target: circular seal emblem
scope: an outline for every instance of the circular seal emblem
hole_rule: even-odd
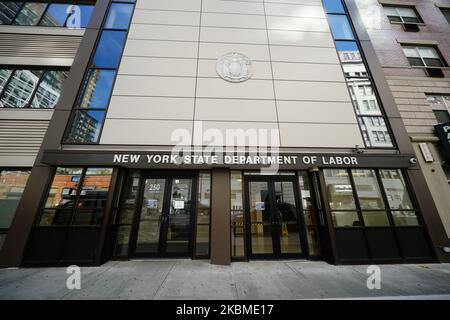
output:
[[[226,54],[219,58],[216,64],[216,71],[219,76],[223,79],[230,82],[243,82],[247,80],[251,77],[253,73],[253,69],[252,62],[249,58],[242,54],[234,52]]]

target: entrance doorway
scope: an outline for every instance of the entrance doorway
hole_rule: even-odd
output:
[[[303,215],[300,214],[301,208],[299,196],[298,183],[295,176],[246,176],[244,182],[245,187],[246,209],[245,216],[247,244],[247,251],[249,258],[273,258],[304,257],[306,254],[306,242],[304,232],[304,228]]]
[[[133,256],[140,257],[189,257],[192,255],[193,215],[195,207],[195,178],[188,176],[143,176],[141,183],[141,192],[138,203],[139,204],[135,234],[135,243]]]

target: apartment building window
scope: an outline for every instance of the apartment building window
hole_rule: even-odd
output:
[[[75,27],[86,28],[94,9],[94,5],[92,1],[5,1],[0,1],[0,24],[30,26],[44,26],[67,27]],[[80,22],[78,26],[76,22]],[[73,5],[77,6],[75,9]],[[79,12],[79,21],[78,19]]]
[[[392,141],[382,110],[371,76],[366,67],[364,58],[359,48],[358,40],[351,25],[351,20],[346,12],[345,7],[342,1],[334,1],[330,0],[323,2],[338,54],[353,104],[357,114],[361,131],[366,147],[387,148],[393,147]],[[382,131],[386,139],[379,139],[379,135],[375,135],[371,134],[373,130],[378,131]],[[373,125],[378,120],[379,125]]]
[[[402,45],[403,51],[409,62],[411,66],[432,67],[445,67],[446,64],[441,57],[438,51],[437,47],[429,46],[414,46]]]
[[[402,23],[423,23],[423,21],[414,7],[408,7],[404,6],[400,7],[394,6],[383,6],[385,12],[390,22],[393,23],[399,22]]]
[[[103,25],[97,45],[92,55],[90,65],[85,77],[75,106],[72,112],[72,116],[66,133],[65,142],[73,144],[88,144],[97,143],[100,137],[100,131],[103,126],[110,98],[126,39],[128,29],[134,7],[134,1],[113,1],[110,6],[106,20]]]
[[[450,25],[450,8],[441,8],[440,7],[441,11],[448,22]]]
[[[51,109],[55,107],[60,97],[62,87],[68,75],[68,70],[48,70],[16,69],[2,68],[0,71],[0,108],[30,108]]]
[[[445,123],[450,122],[450,95],[427,95],[427,100],[432,109],[433,112],[439,124],[440,123]]]

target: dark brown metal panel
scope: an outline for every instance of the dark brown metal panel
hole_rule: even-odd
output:
[[[45,137],[24,191],[4,244],[0,254],[0,267],[15,267],[21,265],[27,242],[32,231],[35,220],[40,208],[42,200],[46,193],[52,174],[52,168],[40,162],[45,149],[60,149],[60,145],[70,116],[70,112],[74,104],[93,50],[99,33],[99,29],[109,6],[110,0],[97,1],[91,20],[78,50],[68,78],[63,87],[60,99],[57,105]]]
[[[231,237],[230,239],[231,229],[230,212],[231,208],[230,201],[230,172],[228,168],[218,168],[212,170],[211,204],[211,263],[221,265],[229,265],[231,261]]]
[[[0,253],[0,267],[16,267],[20,266],[27,242],[33,228],[35,217],[41,205],[42,200],[48,187],[49,182],[52,176],[53,170],[49,167],[36,167],[33,168],[18,206],[3,247]]]

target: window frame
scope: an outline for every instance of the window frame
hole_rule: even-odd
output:
[[[437,45],[429,44],[431,45],[412,44],[404,43],[400,43],[404,56],[406,57],[411,68],[417,68],[437,69],[441,69],[448,68],[448,65]],[[425,61],[421,53],[420,52],[419,48],[432,48],[438,56],[442,66],[428,66]],[[414,65],[410,64],[409,58],[418,58],[416,57],[408,57],[405,53],[404,49],[406,48],[404,47],[414,48],[415,50],[423,64],[422,66]]]
[[[449,118],[450,116],[450,102],[446,102],[450,100],[450,94],[443,94],[429,93],[425,93],[426,97],[427,97],[427,101],[436,118],[439,124],[440,123],[436,116],[435,111],[447,111]],[[445,108],[439,108],[433,107],[433,105],[428,102],[428,97],[448,97],[449,99],[449,100],[443,99],[442,100],[445,106]]]
[[[403,5],[387,4],[383,4],[382,6],[386,16],[391,24],[408,24],[425,25],[424,21],[423,20],[418,11],[414,5]],[[416,18],[420,21],[418,22],[412,22],[404,21],[404,17],[399,11],[400,8],[404,8],[411,9],[414,11]],[[396,17],[400,18],[401,21],[391,21],[390,17],[384,9],[386,8],[392,8],[396,10],[397,15]]]

